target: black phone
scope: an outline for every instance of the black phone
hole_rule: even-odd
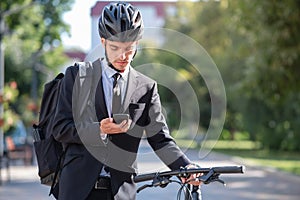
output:
[[[122,121],[127,120],[128,122],[129,118],[129,114],[113,114],[113,119],[115,123],[120,124]]]

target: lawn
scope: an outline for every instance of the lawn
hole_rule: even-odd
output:
[[[270,167],[280,170],[295,174],[300,175],[300,152],[293,152],[271,151],[261,149],[259,143],[255,143],[251,141],[217,141],[217,143],[210,141],[208,141],[203,144],[205,148],[206,147],[213,147],[213,151],[226,154],[240,157],[244,159],[248,162],[250,162],[254,164],[259,165]],[[180,146],[192,148],[200,148],[195,142],[188,140],[176,139],[177,144]]]

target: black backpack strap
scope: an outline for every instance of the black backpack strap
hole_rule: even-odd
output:
[[[76,99],[77,102],[80,102],[80,105],[87,105],[89,104],[88,100],[94,99],[90,96],[91,92],[93,95],[95,92],[96,86],[101,76],[101,66],[100,61],[99,59],[93,62],[79,62],[75,64],[75,65],[79,67],[78,77],[79,79],[75,81],[76,84],[76,81],[78,86],[77,95],[78,95]],[[79,111],[77,111],[80,117],[82,115],[85,108],[85,106],[81,106]]]
[[[79,62],[74,65],[77,65],[79,69],[78,73],[79,83],[78,97],[77,97],[79,102],[83,105],[87,105],[88,101],[89,100],[93,81],[93,66],[91,62]],[[79,112],[79,116],[81,116],[85,108],[85,106],[81,106]]]
[[[55,185],[58,184],[59,180],[57,180],[58,178],[59,172],[60,172],[62,168],[63,162],[66,152],[68,148],[68,144],[65,149],[59,157],[59,158],[56,168],[53,180],[51,186],[49,194],[49,197],[52,193],[53,195]]]

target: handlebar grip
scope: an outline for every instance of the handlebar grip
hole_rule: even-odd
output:
[[[133,181],[136,183],[150,180],[154,179],[157,174],[158,173],[152,173],[148,174],[144,174],[138,175],[133,177]]]
[[[213,167],[214,172],[219,173],[223,173],[221,174],[228,173],[244,173],[245,171],[245,167],[243,166],[224,166],[222,167]]]

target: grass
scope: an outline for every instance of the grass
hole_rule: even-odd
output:
[[[214,149],[214,151],[226,154],[240,157],[244,159],[247,161],[257,165],[260,165],[274,168],[291,173],[295,174],[300,175],[300,158],[299,153],[297,154],[293,152],[282,152],[276,151],[258,150],[260,149],[252,150],[246,150],[220,149]]]
[[[217,141],[216,143],[212,141],[207,141],[202,145],[207,148],[209,147],[213,147],[213,151],[229,155],[236,156],[243,158],[246,162],[250,162],[254,164],[273,168],[287,172],[298,175],[300,175],[300,152],[292,152],[272,151],[264,150],[260,148],[260,144],[250,141]],[[195,142],[190,140],[176,139],[177,144],[182,147],[188,148],[199,148]]]

